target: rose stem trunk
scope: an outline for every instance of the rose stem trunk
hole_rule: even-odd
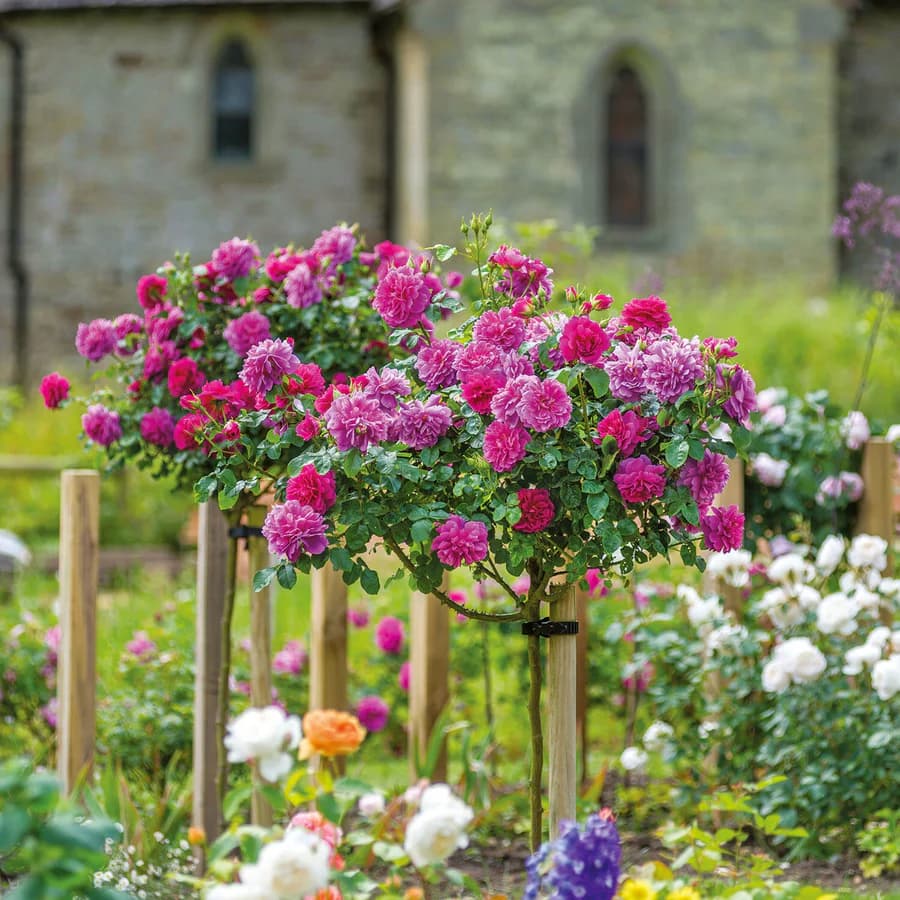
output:
[[[542,834],[542,784],[543,762],[543,740],[541,716],[541,683],[542,679],[540,635],[528,635],[529,685],[528,706],[531,735],[531,753],[529,794],[530,798],[531,848],[532,852],[536,851],[541,844]],[[540,616],[540,599],[530,597],[526,603],[525,614],[525,621],[536,621]]]

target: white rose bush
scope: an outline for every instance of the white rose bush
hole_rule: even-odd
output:
[[[710,555],[705,590],[689,584],[680,585],[667,608],[637,610],[622,624],[633,640],[632,666],[651,665],[655,673],[644,699],[659,719],[646,729],[642,748],[629,746],[620,762],[628,770],[655,751],[669,747],[686,789],[694,798],[708,786],[710,760],[715,760],[714,777],[723,785],[746,779],[746,773],[787,776],[760,793],[763,814],[776,812],[787,827],[802,825],[810,831],[809,842],[829,839],[836,848],[850,846],[853,830],[884,807],[900,807],[900,785],[896,777],[900,712],[900,581],[887,575],[887,543],[876,535],[826,536],[818,547],[796,545],[776,558],[735,551]],[[735,613],[718,593],[739,586],[742,613]]]

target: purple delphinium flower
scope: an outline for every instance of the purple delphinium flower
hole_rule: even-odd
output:
[[[111,320],[99,318],[87,323],[80,323],[77,329],[75,341],[76,350],[83,357],[93,362],[98,361],[115,350],[118,342],[118,338],[115,325]]]
[[[218,275],[229,281],[249,275],[256,267],[256,261],[260,254],[258,246],[254,243],[235,237],[230,240],[222,243],[212,254],[211,261]]]
[[[458,515],[453,515],[436,527],[436,535],[430,547],[443,564],[455,568],[463,564],[473,564],[486,558],[488,551],[488,534],[486,525],[482,522],[474,520],[466,520]]]
[[[417,400],[401,405],[397,419],[397,440],[415,450],[419,450],[435,445],[451,426],[453,421],[452,411],[436,396],[432,396],[424,403]]]
[[[524,321],[510,309],[505,307],[496,311],[489,310],[482,314],[474,326],[472,334],[472,340],[478,342],[482,341],[497,346],[506,351],[517,350],[526,337],[526,326]]]
[[[294,500],[289,500],[282,504],[273,505],[267,514],[262,529],[263,535],[268,541],[270,552],[278,556],[282,556],[295,563],[303,552],[313,555],[323,552],[327,548],[326,525],[324,518],[311,507]]]
[[[305,308],[320,302],[322,298],[322,293],[317,280],[310,268],[305,262],[299,262],[286,277],[284,283],[285,296],[289,305],[296,308]]]
[[[685,463],[678,475],[677,484],[687,486],[696,502],[701,513],[706,511],[712,503],[716,495],[724,489],[729,477],[729,471],[726,457],[706,450],[701,460],[688,459]]]
[[[288,640],[282,649],[275,654],[272,664],[273,672],[286,675],[299,675],[307,662],[307,653],[302,643],[298,640]]]
[[[109,446],[122,437],[122,430],[118,413],[110,410],[100,404],[94,404],[89,406],[81,418],[82,427],[88,439],[101,446]]]
[[[224,328],[223,335],[231,349],[238,355],[242,357],[256,344],[271,337],[269,318],[254,309],[233,320]]]
[[[615,346],[610,355],[606,358],[604,368],[610,379],[610,393],[617,399],[627,402],[638,401],[647,390],[644,379],[645,367],[645,352],[637,346],[630,346],[620,343]]]
[[[523,424],[539,432],[546,432],[563,427],[569,422],[572,412],[572,404],[564,385],[553,379],[542,380],[536,379],[536,383],[530,382],[523,386],[519,411],[519,415]]]
[[[294,373],[300,361],[293,352],[292,344],[285,340],[265,340],[253,346],[247,353],[239,377],[252,393],[264,394],[281,381],[285,375]]]
[[[157,644],[148,636],[146,631],[141,630],[134,632],[132,639],[126,645],[126,650],[139,661],[144,662],[157,651]]]
[[[577,900],[585,898],[592,900],[612,900],[616,892],[620,873],[621,843],[613,818],[606,810],[588,816],[582,829],[574,822],[562,822],[558,838],[545,844],[525,862],[529,880],[522,900],[536,900],[543,892],[556,900]]]
[[[459,344],[449,339],[438,339],[419,350],[415,365],[421,379],[429,390],[436,390],[442,387],[446,387],[457,383],[458,377],[456,369],[458,356],[461,348]]]
[[[530,441],[530,435],[526,428],[519,426],[512,426],[500,421],[495,421],[490,424],[484,432],[483,454],[487,462],[498,472],[508,471],[524,458],[527,446]]]
[[[392,616],[387,616],[379,621],[375,631],[375,644],[384,654],[396,655],[401,651],[405,638],[405,626],[401,620]]]
[[[384,729],[388,721],[390,709],[387,703],[380,696],[370,695],[362,698],[357,705],[355,713],[360,722],[368,732],[375,733]]]
[[[389,420],[377,399],[359,391],[354,391],[348,394],[336,394],[332,403],[324,415],[325,425],[335,440],[338,450],[343,452],[353,447],[365,453],[371,444],[376,444],[385,439],[388,432]]]
[[[698,341],[692,340],[659,340],[654,342],[649,349],[645,360],[644,381],[646,387],[656,395],[662,403],[672,403],[692,389],[704,375],[704,364]]]

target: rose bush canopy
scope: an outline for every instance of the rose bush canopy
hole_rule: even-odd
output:
[[[132,460],[160,475],[173,474],[181,486],[189,486],[214,467],[211,443],[198,439],[209,417],[228,423],[258,402],[260,384],[238,378],[239,370],[262,358],[261,372],[270,346],[287,346],[317,365],[316,372],[339,381],[372,365],[382,365],[401,349],[388,348],[388,326],[368,301],[379,274],[409,259],[411,251],[386,241],[367,252],[356,228],[339,225],[322,232],[309,249],[281,246],[264,257],[255,242],[234,238],[221,244],[204,264],[193,265],[188,256],[179,256],[139,280],[136,290],[139,312],[126,312],[112,320],[101,318],[79,325],[75,339],[76,349],[90,364],[104,364],[107,380],[83,401],[88,407],[81,421],[86,439],[103,448],[113,465]],[[69,400],[70,381],[54,371],[42,380],[41,390],[46,406],[55,409]],[[306,383],[306,369],[293,373],[295,390],[317,389],[315,383]],[[445,287],[432,276],[428,282],[429,296],[445,294]],[[252,434],[262,441],[270,424],[263,416]],[[231,424],[216,440],[232,441],[238,436]],[[460,277],[451,273],[446,294],[450,296]]]
[[[246,471],[275,488],[277,501],[266,517],[264,533],[282,563],[257,577],[257,587],[276,575],[284,585],[294,584],[295,570],[332,563],[348,583],[359,580],[369,593],[379,590],[380,580],[365,558],[374,536],[408,569],[414,587],[475,616],[439,590],[445,570],[465,565],[503,585],[527,569],[533,596],[552,598],[551,579],[564,574],[572,582],[591,568],[621,571],[677,547],[686,563],[696,563],[698,537],[708,549],[726,550],[741,546],[744,519],[736,507],[719,508],[712,503],[727,481],[727,459],[748,442],[747,422],[756,405],[753,379],[735,362],[736,340],[679,336],[665,302],[654,296],[630,300],[616,312],[612,297],[571,287],[556,296],[548,265],[505,245],[487,254],[487,221],[475,216],[464,229],[479,296],[465,312],[434,275],[435,265],[453,254],[449,247],[433,248],[435,258],[391,259],[378,270],[369,303],[391,330],[389,345],[413,351],[382,366],[371,365],[345,383],[310,363],[286,337],[265,339],[246,350],[240,376],[242,402],[211,415],[202,390],[194,392],[195,440],[218,453],[217,469],[198,481],[197,496],[227,505]],[[467,314],[445,336],[436,329],[448,309]],[[523,602],[510,587],[506,592],[518,608]]]

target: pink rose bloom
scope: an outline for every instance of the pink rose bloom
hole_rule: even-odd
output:
[[[288,640],[283,648],[274,655],[272,666],[273,672],[285,675],[299,675],[307,662],[307,654],[303,645],[299,640]]]
[[[518,491],[518,504],[521,511],[521,519],[512,527],[516,530],[527,533],[533,533],[543,531],[552,521],[555,515],[555,507],[547,490],[538,488],[533,489],[523,488]]]
[[[492,399],[496,394],[506,383],[507,377],[503,372],[496,369],[476,369],[468,374],[463,382],[461,391],[462,397],[474,411],[486,415],[490,410]]]
[[[333,506],[336,500],[335,479],[334,472],[330,471],[320,475],[313,464],[306,464],[298,474],[290,478],[286,487],[286,499],[298,501],[311,507],[318,513],[323,514]]]
[[[848,448],[852,450],[860,449],[868,440],[870,436],[870,428],[867,419],[863,413],[859,411],[850,411],[842,422],[841,431]]]
[[[348,608],[347,618],[352,626],[359,629],[366,627],[369,623],[370,617],[368,609],[363,606],[357,606]]]
[[[559,347],[563,357],[567,363],[580,362],[593,365],[599,365],[605,352],[609,347],[611,342],[609,337],[599,324],[586,317],[573,317],[568,320],[563,329],[559,341]]]
[[[243,357],[251,347],[260,342],[270,338],[270,327],[269,318],[254,309],[229,322],[222,334],[232,350],[239,356]]]
[[[850,502],[856,502],[861,499],[864,491],[864,483],[862,478],[859,474],[845,471],[840,473],[839,477],[843,494],[847,497]]]
[[[128,336],[134,334],[141,334],[144,330],[143,322],[139,316],[130,313],[126,313],[118,316],[113,322],[115,329],[118,343],[117,348],[120,353],[127,354],[133,354],[138,348],[137,342],[132,341],[127,341]]]
[[[666,484],[665,469],[662,465],[654,465],[645,454],[625,460],[619,464],[613,479],[625,503],[638,503],[661,497],[664,492]]]
[[[173,437],[176,448],[180,450],[198,450],[204,442],[203,430],[210,420],[202,413],[192,413],[181,418],[175,425]]]
[[[122,437],[122,431],[118,413],[110,410],[99,404],[90,405],[81,418],[82,427],[88,439],[101,446],[107,447]]]
[[[356,706],[355,714],[364,728],[369,732],[376,733],[384,729],[388,722],[390,709],[387,703],[379,696],[371,695],[362,698]]]
[[[166,295],[168,283],[166,278],[155,274],[141,276],[137,283],[136,292],[138,301],[142,308],[148,311],[153,311],[162,304]]]
[[[302,553],[314,555],[324,552],[328,545],[326,534],[326,523],[322,516],[310,506],[295,500],[289,500],[282,504],[273,505],[266,516],[262,530],[268,542],[270,551],[275,555],[284,557],[291,562],[296,562]]]
[[[254,243],[234,237],[230,240],[222,243],[212,254],[211,261],[217,273],[226,280],[230,281],[247,276],[256,268],[256,261],[260,254],[258,246]]]
[[[284,287],[287,303],[294,308],[306,308],[322,301],[322,292],[317,279],[306,262],[299,262],[290,272],[284,280]]]
[[[291,271],[300,263],[305,261],[304,255],[293,254],[289,253],[286,248],[280,248],[270,253],[265,262],[265,270],[266,274],[273,283],[280,284]]]
[[[644,328],[654,332],[661,332],[670,325],[672,320],[665,301],[654,295],[644,298],[633,299],[624,306],[621,317],[625,324],[635,329]]]
[[[486,460],[497,472],[509,471],[525,457],[527,445],[530,441],[530,436],[527,430],[519,426],[512,426],[500,421],[495,421],[488,426],[484,436],[483,453]]]
[[[431,301],[432,293],[423,274],[407,266],[391,268],[379,283],[376,289],[372,305],[391,328],[411,328],[415,326]]]
[[[239,376],[242,382],[255,394],[265,394],[283,380],[284,376],[293,373],[299,364],[299,359],[294,355],[292,344],[285,340],[265,340],[252,347],[247,353]]]
[[[522,426],[522,420],[520,414],[520,407],[527,387],[534,388],[540,386],[540,379],[533,375],[519,375],[509,379],[493,396],[490,403],[490,410],[497,420],[511,426]]]
[[[689,458],[682,467],[678,475],[677,484],[688,487],[701,512],[706,510],[712,503],[716,495],[722,491],[727,483],[729,477],[728,458],[705,449],[703,458],[699,460]]]
[[[458,515],[453,515],[435,528],[437,533],[430,547],[443,564],[453,568],[458,567],[464,563],[471,564],[481,561],[486,558],[488,551],[488,532],[485,523],[475,520],[466,520]]]
[[[295,431],[297,436],[304,440],[310,440],[319,434],[321,426],[319,420],[309,414],[296,426]]]
[[[391,655],[400,654],[405,638],[405,626],[401,620],[392,616],[387,616],[379,621],[375,631],[375,644],[384,653]]]
[[[510,309],[505,307],[496,311],[490,310],[483,313],[473,327],[472,340],[476,342],[483,342],[497,346],[504,350],[509,351],[517,350],[525,338],[526,332],[525,323]]]
[[[335,440],[338,449],[342,452],[354,447],[364,454],[372,444],[377,444],[386,439],[388,431],[389,419],[377,400],[358,391],[346,394],[336,394],[333,401],[324,414],[325,425]]]
[[[703,358],[697,341],[675,340],[657,340],[651,345],[645,357],[644,380],[646,387],[656,395],[662,403],[673,403],[684,394],[693,389],[705,373]]]
[[[439,339],[421,348],[418,353],[415,365],[417,372],[425,385],[430,391],[456,384],[458,380],[456,368],[460,345],[449,339]]]
[[[328,845],[331,850],[335,851],[343,836],[342,830],[336,825],[324,818],[319,811],[307,811],[294,814],[287,829],[302,828],[316,835]]]
[[[99,318],[87,323],[80,323],[77,329],[75,341],[76,350],[83,357],[93,362],[97,362],[105,356],[115,351],[118,341],[114,323],[107,319]]]
[[[143,415],[140,422],[140,432],[142,439],[149,443],[162,447],[169,447],[174,441],[175,420],[168,410],[158,407],[154,407]]]
[[[165,341],[161,343],[152,343],[146,353],[142,373],[145,379],[157,381],[170,363],[177,357],[177,349],[173,341]]]
[[[731,550],[738,549],[742,546],[744,533],[744,515],[736,505],[726,507],[713,507],[699,519],[706,547],[711,550],[718,552],[727,552]]]
[[[564,385],[553,379],[537,380],[535,384],[530,382],[523,387],[519,415],[524,425],[539,432],[546,432],[563,427],[571,420],[572,404]]]
[[[401,665],[398,675],[398,683],[400,687],[404,692],[408,693],[410,688],[410,683],[411,665],[408,660]]]
[[[451,427],[453,420],[452,411],[436,396],[431,396],[425,403],[415,400],[401,405],[398,411],[397,424],[397,440],[415,450],[419,450],[436,445],[438,441]]]
[[[462,347],[458,355],[457,364],[458,373],[461,380],[464,384],[471,374],[480,370],[494,370],[502,368],[504,355],[498,346],[484,342],[472,342]]]
[[[617,399],[627,402],[638,401],[648,390],[645,381],[645,351],[638,346],[630,346],[624,343],[619,343],[613,349],[609,357],[605,360],[604,369],[610,377],[610,393]]]
[[[126,650],[139,661],[145,661],[157,651],[157,645],[149,637],[145,631],[141,630],[134,633],[131,641],[126,644]]]
[[[629,457],[637,446],[651,437],[656,423],[654,419],[641,417],[631,410],[627,410],[623,415],[619,409],[615,409],[598,422],[597,429],[598,438],[593,439],[595,443],[602,444],[604,437],[611,436],[615,438],[621,457]]]
[[[359,376],[360,383],[364,378],[364,394],[377,400],[381,409],[387,412],[395,410],[398,405],[398,397],[409,395],[411,388],[408,379],[398,370],[388,367],[379,370],[371,366],[363,376]]]
[[[56,372],[51,372],[42,379],[40,386],[40,391],[46,408],[51,409],[58,408],[68,397],[70,389],[70,382],[63,376]]]
[[[585,580],[587,584],[588,595],[592,597],[598,590],[600,598],[606,596],[608,592],[601,570],[597,568],[587,570],[585,576]]]
[[[785,424],[787,416],[787,411],[785,406],[781,404],[776,404],[771,406],[762,413],[761,420],[763,423],[771,427],[780,428]]]
[[[723,404],[723,410],[745,427],[749,424],[749,416],[756,408],[756,398],[755,385],[751,376],[740,365],[728,366],[724,365],[717,366],[716,372],[716,380],[718,386],[725,389],[729,395]]]
[[[295,371],[288,377],[288,389],[291,394],[309,394],[317,397],[324,393],[326,386],[320,367],[313,363],[299,363]]]
[[[526,597],[531,587],[531,580],[529,575],[526,573],[514,580],[511,586],[512,589],[515,594],[521,597]]]
[[[352,230],[344,225],[338,225],[322,232],[312,245],[310,253],[321,263],[328,261],[327,269],[330,275],[335,271],[337,267],[351,260],[357,243],[355,234]]]
[[[173,362],[168,372],[167,381],[170,394],[176,399],[188,394],[197,392],[202,387],[206,380],[205,376],[200,370],[195,360],[189,357],[183,357]]]

